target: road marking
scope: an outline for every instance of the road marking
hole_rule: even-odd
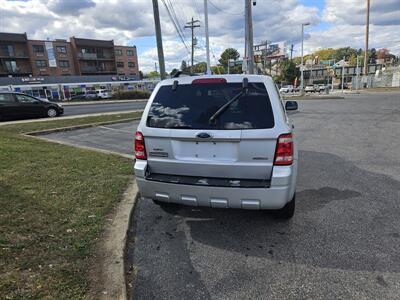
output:
[[[125,133],[133,134],[134,133],[130,131],[117,129],[104,126],[97,126],[100,128],[108,130],[120,132]]]

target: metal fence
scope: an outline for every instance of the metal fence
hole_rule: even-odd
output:
[[[363,88],[367,88],[390,87],[400,87],[400,67],[393,67],[385,70],[376,74],[367,76],[361,76],[357,77],[357,76],[352,77],[352,89]]]

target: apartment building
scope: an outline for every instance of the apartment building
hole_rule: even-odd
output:
[[[26,34],[6,33],[0,33],[0,77],[49,76],[69,76],[116,75],[129,77],[134,76],[138,76],[139,72],[138,67],[138,61],[136,47],[120,46],[114,44],[113,40],[99,40],[71,37],[69,41],[60,39],[52,40],[29,40]]]
[[[133,76],[138,75],[138,59],[137,54],[136,47],[124,46],[115,46],[114,48],[115,54],[115,58],[117,70],[117,74],[120,75]]]
[[[68,76],[75,75],[76,73],[74,61],[74,54],[72,51],[71,44],[65,40],[46,41],[42,40],[28,40],[28,48],[33,76]]]
[[[6,77],[7,76],[26,76],[32,74],[31,64],[28,47],[28,42],[26,34],[0,33],[0,76]]]

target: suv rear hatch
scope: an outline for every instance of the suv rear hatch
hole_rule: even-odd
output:
[[[274,117],[266,87],[263,83],[248,83],[248,88],[244,91],[242,83],[229,83],[222,79],[216,81],[212,79],[200,79],[188,84],[160,87],[151,105],[143,131],[145,140],[149,170],[148,175],[149,179],[189,184],[194,182],[206,185],[223,185],[220,179],[225,179],[229,181],[229,185],[252,186],[252,183],[262,182],[267,185],[271,176],[276,144],[276,138],[273,133]],[[213,120],[209,120],[220,108],[241,92],[241,95]]]

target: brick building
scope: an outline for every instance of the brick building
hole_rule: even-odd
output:
[[[138,67],[138,61],[136,47],[122,46],[114,45],[113,40],[99,40],[71,37],[70,41],[59,39],[53,41],[43,40],[29,40],[26,34],[4,33],[0,33],[0,77],[45,76],[64,76],[109,75],[132,76],[138,76],[139,72]]]

